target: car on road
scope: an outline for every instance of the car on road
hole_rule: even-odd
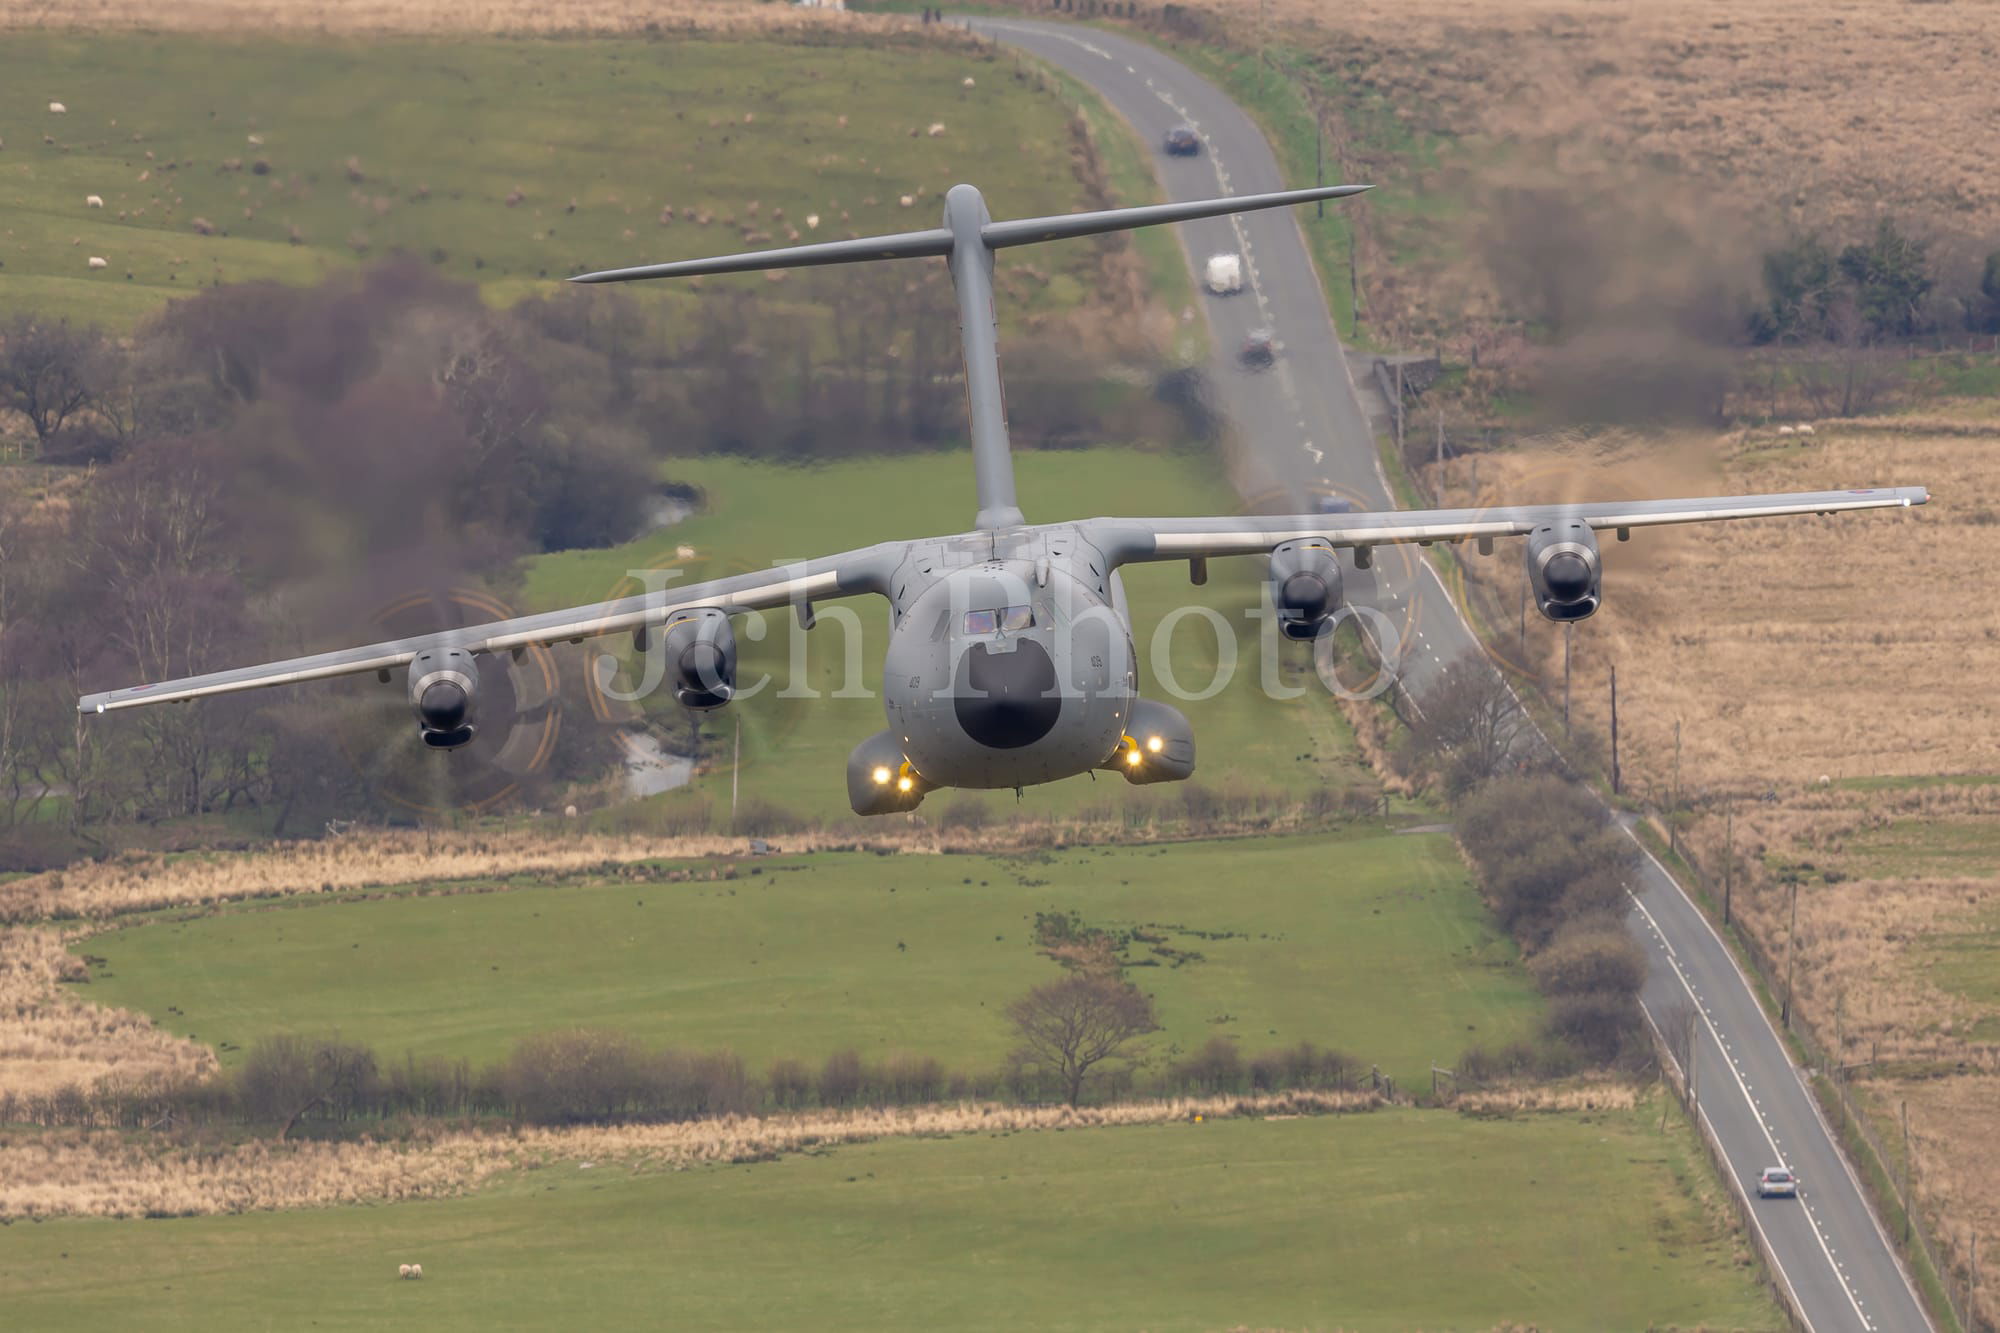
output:
[[[1217,253],[1209,257],[1205,264],[1203,277],[1204,285],[1212,294],[1223,295],[1241,292],[1243,284],[1243,268],[1241,256],[1235,253]]]
[[[1791,1170],[1783,1166],[1765,1167],[1760,1173],[1757,1186],[1759,1198],[1780,1197],[1796,1197],[1798,1184],[1797,1178]]]
[[[1255,370],[1267,369],[1276,363],[1277,345],[1273,331],[1267,328],[1254,328],[1246,336],[1239,353],[1241,363],[1247,368]]]
[[[1321,514],[1337,514],[1357,512],[1357,505],[1351,500],[1339,496],[1321,495],[1316,502],[1316,511]]]
[[[1201,141],[1195,130],[1190,126],[1182,125],[1170,129],[1164,137],[1163,147],[1166,154],[1176,156],[1198,156],[1201,149]]]

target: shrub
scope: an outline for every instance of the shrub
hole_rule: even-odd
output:
[[[1211,1093],[1241,1092],[1245,1086],[1245,1067],[1235,1039],[1219,1035],[1210,1038],[1204,1045],[1170,1067],[1169,1078],[1171,1086],[1192,1092]]]
[[[1601,991],[1561,995],[1552,1001],[1544,1029],[1550,1036],[1574,1045],[1579,1052],[1596,1064],[1609,1064],[1616,1060],[1639,1034],[1641,1022],[1637,1001],[1633,995]]]
[[[630,1110],[643,1096],[645,1059],[635,1040],[625,1034],[584,1028],[525,1037],[516,1046],[500,1075],[505,1103],[521,1118],[541,1124],[607,1122]]]
[[[859,1101],[865,1084],[863,1063],[857,1051],[850,1049],[831,1054],[823,1065],[819,1082],[819,1097],[822,1104],[831,1107],[853,1106]]]
[[[1600,919],[1581,922],[1562,928],[1548,946],[1529,961],[1529,967],[1542,991],[1551,996],[1595,992],[1635,995],[1644,983],[1648,963],[1639,944],[1613,920]]]

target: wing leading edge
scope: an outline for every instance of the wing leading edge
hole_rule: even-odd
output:
[[[629,632],[659,626],[675,614],[700,607],[715,607],[732,614],[878,591],[882,556],[900,554],[904,543],[897,542],[802,563],[584,606],[202,675],[86,695],[78,703],[80,713],[99,713],[156,703],[182,701],[264,687],[402,668],[422,652],[448,647],[476,653],[496,653],[532,646]]]
[[[1099,544],[1116,564],[1264,552],[1282,542],[1317,537],[1343,548],[1414,542],[1426,543],[1525,535],[1551,522],[1580,520],[1596,531],[1735,519],[1817,514],[1926,504],[1929,492],[1921,486],[1803,493],[1371,513],[1142,519],[1100,518],[1090,522]]]

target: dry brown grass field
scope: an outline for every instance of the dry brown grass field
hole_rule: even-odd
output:
[[[1164,1123],[1239,1116],[1289,1116],[1363,1111],[1382,1104],[1374,1092],[1293,1092],[1279,1094],[1166,1099],[1091,1107],[1015,1107],[976,1103],[701,1120],[681,1123],[486,1132],[443,1130],[407,1141],[275,1142],[260,1139],[224,1146],[179,1144],[168,1138],[103,1131],[16,1131],[0,1136],[0,1219],[76,1215],[132,1217],[185,1216],[440,1197],[466,1192],[497,1172],[560,1161],[614,1163],[632,1172],[675,1170],[703,1164],[758,1161],[782,1154],[892,1137],[929,1137]],[[1545,1106],[1499,1105],[1489,1111],[1601,1109],[1631,1106],[1631,1093],[1609,1089]]]
[[[1235,49],[1280,48],[1321,69],[1321,104],[1347,175],[1385,188],[1357,205],[1366,329],[1387,345],[1441,341],[1454,359],[1496,351],[1532,296],[1503,297],[1502,254],[1550,250],[1549,237],[1589,234],[1591,254],[1551,254],[1550,267],[1595,272],[1577,313],[1629,317],[1658,301],[1684,306],[1696,288],[1751,290],[1760,251],[1792,229],[1815,228],[1851,240],[1885,214],[1931,242],[1941,272],[1962,279],[2000,239],[2000,177],[1990,169],[1988,146],[2000,112],[2000,83],[1990,74],[2000,42],[2000,7],[1987,0],[1941,4],[1835,0],[1353,0],[1194,0],[1175,9],[1208,12],[1207,37]],[[1541,192],[1568,206],[1510,209],[1506,200]],[[1194,26],[1184,21],[1163,29],[1182,39]],[[1025,11],[1045,10],[1044,0],[1016,0]]]
[[[1717,892],[1734,836],[1733,912],[1773,960],[1795,944],[1798,1011],[1817,1039],[1863,1073],[1883,1106],[1910,1097],[1926,1200],[1946,1217],[1942,1235],[1961,1260],[1972,1227],[1985,1247],[2000,1246],[2000,1214],[1973,1181],[1992,1172],[1993,1084],[2000,1066],[2000,797],[1993,741],[2000,716],[1989,684],[2000,671],[2000,571],[1994,564],[1992,478],[2000,473],[2000,432],[1979,412],[1932,419],[1822,423],[1808,440],[1759,430],[1712,439],[1561,441],[1478,463],[1480,491],[1540,499],[1925,483],[1934,500],[1909,513],[1747,523],[1708,531],[1636,533],[1628,546],[1608,542],[1605,608],[1575,632],[1571,705],[1578,724],[1600,739],[1608,732],[1608,669],[1617,667],[1625,790],[1658,807],[1672,803],[1678,722],[1686,844]],[[1561,635],[1530,613],[1525,643],[1518,636],[1519,563],[1464,554],[1463,563],[1497,652],[1521,664],[1560,706]],[[1469,497],[1471,460],[1449,462],[1448,495]],[[1797,933],[1790,935],[1790,880],[1797,879]]]

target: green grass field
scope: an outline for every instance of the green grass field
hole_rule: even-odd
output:
[[[71,34],[14,30],[0,48],[0,313],[27,308],[125,328],[177,295],[218,281],[312,281],[334,268],[401,249],[505,302],[579,269],[787,243],[787,227],[821,239],[934,226],[942,192],[959,179],[979,182],[1002,217],[1069,211],[1083,200],[1068,160],[1068,110],[1000,61],[918,47],[811,46],[741,41],[315,39],[312,43],[152,34]],[[1045,306],[1071,305],[1084,294],[1094,255],[1083,245],[1038,260],[1053,276],[1034,299]],[[993,122],[1009,126],[1005,137],[975,132]],[[108,259],[106,270],[87,270],[89,255]],[[197,217],[218,233],[196,234]]]
[[[653,1042],[736,1049],[756,1071],[778,1055],[817,1060],[840,1048],[932,1055],[966,1073],[996,1069],[1012,1042],[1001,1009],[1030,986],[1061,975],[1032,940],[1037,911],[1072,911],[1099,928],[1166,925],[1170,948],[1201,953],[1202,961],[1131,967],[1130,976],[1156,997],[1165,1029],[1154,1049],[1194,1048],[1216,1033],[1239,1037],[1245,1054],[1306,1039],[1338,1048],[1412,1083],[1474,1042],[1498,1043],[1529,1035],[1542,1009],[1511,944],[1494,930],[1448,838],[1358,833],[1003,856],[886,856],[832,852],[743,862],[734,881],[511,888],[506,892],[340,898],[241,906],[186,920],[172,913],[77,946],[108,961],[84,992],[95,1001],[140,1009],[200,1041],[244,1047],[269,1032],[338,1030],[392,1058],[402,1051],[495,1060],[521,1035],[579,1024],[631,1031]]]
[[[1661,1137],[1652,1114],[1560,1115],[1481,1121],[1445,1112],[1391,1111],[1363,1115],[885,1141],[752,1165],[636,1177],[608,1162],[586,1172],[573,1164],[513,1175],[469,1198],[379,1207],[157,1221],[59,1221],[0,1232],[0,1279],[10,1326],[46,1330],[109,1328],[143,1309],[147,1328],[949,1328],[953,1329],[1488,1328],[1511,1321],[1550,1330],[1783,1327],[1716,1217],[1686,1194],[1694,1149],[1680,1125]],[[422,1282],[399,1281],[398,1263],[422,1262]]]
[[[664,474],[705,491],[705,511],[618,548],[553,554],[532,561],[520,598],[528,610],[587,603],[640,588],[625,578],[629,569],[681,569],[680,583],[866,545],[878,540],[961,531],[974,507],[969,453],[952,452],[797,468],[718,458],[674,460]],[[1266,697],[1257,623],[1245,613],[1261,605],[1257,560],[1216,560],[1206,587],[1190,586],[1185,565],[1133,566],[1124,571],[1141,660],[1141,692],[1176,703],[1194,724],[1198,754],[1197,782],[1306,793],[1314,786],[1376,788],[1335,705],[1311,675],[1304,646],[1274,643],[1273,680],[1304,693],[1288,700]],[[888,629],[887,605],[875,597],[821,606],[819,628],[796,636],[789,615],[764,617],[769,632],[758,641],[747,616],[738,629],[744,686],[768,675],[772,683],[707,722],[721,767],[659,804],[707,800],[725,810],[730,792],[726,742],[740,717],[745,741],[740,794],[813,817],[850,822],[842,773],[849,749],[885,724],[876,688]],[[1237,507],[1213,461],[1199,455],[1104,448],[1016,454],[1017,492],[1030,521],[1054,521],[1102,514],[1165,515],[1232,511]],[[1151,645],[1165,615],[1182,604],[1213,608],[1237,631],[1238,649],[1231,682],[1206,700],[1174,701],[1153,673]],[[1020,807],[1034,812],[1109,801],[1144,808],[1181,801],[1180,787],[1134,788],[1107,774],[1029,789]],[[1195,693],[1211,687],[1222,655],[1211,628],[1191,615],[1173,626],[1167,643],[1177,683]],[[972,798],[998,813],[1016,808],[1012,792],[980,797],[947,791],[929,799],[924,814]],[[659,726],[683,727],[682,714],[663,690],[646,702]],[[859,687],[848,686],[846,616],[853,616]],[[794,691],[791,653],[804,653],[806,687],[820,694],[816,700]],[[602,648],[569,655],[564,670],[580,673]],[[676,561],[679,545],[694,547],[695,561]],[[621,816],[645,821],[644,809]]]

